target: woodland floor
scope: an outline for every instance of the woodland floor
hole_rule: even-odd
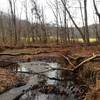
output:
[[[37,60],[37,59],[41,60],[45,59],[46,60],[52,61],[53,59],[55,62],[56,58],[61,58],[61,55],[68,56],[70,56],[74,58],[81,57],[91,57],[93,55],[99,55],[100,53],[100,47],[99,43],[98,45],[92,45],[90,46],[77,44],[75,45],[69,45],[65,47],[59,46],[38,47],[19,48],[15,49],[9,48],[3,48],[5,49],[1,50],[0,55],[0,59],[1,63],[3,61],[9,62],[24,61],[31,61],[32,59]],[[0,93],[1,93],[17,85],[20,79],[19,80],[19,76],[15,76],[17,75],[8,70],[4,67],[1,67],[0,70]],[[100,67],[100,60],[96,62],[89,62],[85,64],[88,66],[95,66],[95,70],[96,68],[99,69]],[[64,66],[70,69],[72,69],[72,66]],[[73,60],[72,63],[74,64]]]

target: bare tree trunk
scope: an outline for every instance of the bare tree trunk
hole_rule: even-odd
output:
[[[86,41],[87,43],[91,42],[89,40],[89,32],[88,25],[87,12],[87,0],[84,0],[84,9],[85,21],[85,29]]]
[[[49,7],[51,8],[52,12],[53,12],[56,22],[56,43],[58,44],[59,40],[58,38],[59,38],[59,35],[58,34],[60,33],[58,32],[58,27],[60,26],[58,25],[58,16],[59,16],[59,10],[58,10],[58,1],[57,0],[55,0],[55,4],[52,3],[51,1],[47,2]],[[53,6],[55,7],[56,11],[54,11]],[[50,2],[50,3],[49,3]],[[56,4],[56,5],[55,4]]]
[[[94,32],[96,35],[96,42],[99,42],[100,38],[98,30],[98,26],[96,22],[97,22],[97,17],[96,20],[94,16],[93,16],[95,24],[94,28]]]
[[[93,0],[93,3],[96,14],[99,20],[99,28],[100,26],[100,14],[98,10],[96,5],[95,0]],[[98,33],[97,36],[97,37],[100,42],[100,37]]]
[[[64,33],[65,37],[65,42],[70,42],[70,38],[69,34],[68,23],[66,16],[67,14],[66,15],[66,10],[64,6],[64,12],[63,10],[64,16],[64,26],[65,30],[64,31],[65,35]],[[66,2],[68,1],[64,0],[63,1],[66,6]]]
[[[4,29],[3,20],[2,16],[3,12],[1,12],[0,17],[0,24],[1,22],[0,26],[1,26],[2,38],[3,46],[5,43],[5,33]]]
[[[58,45],[59,43],[59,29],[58,31],[59,27],[59,23],[58,20],[59,12],[58,14],[59,10],[58,5],[58,0],[55,0],[56,6],[56,22],[57,28],[56,26],[57,36],[57,41],[56,39],[57,43]]]
[[[21,10],[21,11],[19,15],[19,19],[20,17],[18,24],[17,34],[17,38],[18,44],[22,44],[20,43],[21,41],[21,37],[22,25],[21,21],[22,9]]]
[[[35,35],[34,34],[35,26],[33,22],[33,12],[32,15],[32,22],[31,27],[32,39],[33,44],[35,41]]]
[[[47,42],[46,27],[45,27],[45,23],[44,23],[44,15],[43,14],[44,12],[42,11],[42,15],[41,15],[41,10],[39,9],[37,4],[35,0],[31,0],[33,8],[32,9],[33,11],[35,11],[35,15],[38,21],[38,19],[41,29],[42,29],[43,33],[42,32],[40,32],[38,36],[40,39],[41,43],[43,38],[43,42],[45,42],[46,43]],[[43,36],[45,36],[43,37]],[[41,30],[40,30],[41,31]],[[45,37],[45,38],[44,38]]]
[[[47,43],[47,33],[46,28],[44,15],[44,10],[42,6],[42,17],[41,15],[42,19],[41,26],[43,33],[43,43]]]
[[[10,34],[6,36],[8,37],[7,40],[11,39],[10,40],[9,44],[10,42],[10,44],[7,45],[12,46],[13,46],[13,33],[12,24],[12,20],[9,10],[8,12],[9,16],[8,23],[8,28],[7,33]]]
[[[95,23],[95,28],[96,38],[96,42],[99,42],[100,41],[100,37],[98,33],[97,23],[96,25]]]
[[[100,24],[100,14],[98,10],[96,5],[95,0],[93,0],[93,2],[96,14],[98,16],[99,22]]]
[[[28,15],[28,0],[25,0],[24,3],[25,12],[26,20],[26,32],[25,32],[27,40],[26,42],[29,46],[30,42],[30,25]]]
[[[83,33],[85,37],[85,26],[83,14],[82,9],[82,5],[80,0],[78,0],[79,4],[80,8],[79,6],[81,14],[81,15],[83,26],[82,30],[83,30],[84,33]],[[86,40],[85,39],[85,41],[86,41]]]
[[[16,25],[16,9],[15,4],[16,6],[16,0],[9,0],[9,3],[12,17],[12,30],[15,30],[13,31],[14,33],[14,37],[15,35],[14,40],[14,45],[18,44],[17,43],[17,38]]]

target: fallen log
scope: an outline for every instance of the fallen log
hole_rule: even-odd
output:
[[[96,61],[100,60],[100,55],[98,53],[97,55],[93,54],[93,56],[89,57],[88,58],[84,56],[83,58],[83,56],[81,57],[82,56],[78,57],[74,58],[74,57],[68,55],[68,57],[65,56],[61,54],[59,55],[61,56],[66,60],[68,61],[71,66],[73,66],[73,69],[63,68],[53,68],[51,69],[58,70],[62,70],[74,72],[78,71],[82,66],[83,68],[82,64],[83,65],[88,62],[91,61]],[[74,59],[72,60],[77,60],[82,58],[83,59],[84,58],[86,60],[81,61],[78,65],[74,65],[69,58]],[[98,71],[99,71],[99,70],[98,69]]]
[[[61,51],[53,50],[51,51],[39,51],[32,53],[27,52],[25,53],[21,52],[23,53],[0,53],[0,56],[14,56],[27,55],[37,55],[43,53],[49,53],[58,52],[59,53]]]
[[[80,67],[84,67],[82,65],[90,61],[92,61],[97,58],[100,58],[100,55],[98,55],[92,54],[94,55],[86,59],[77,65],[76,66],[73,70],[73,71],[77,71],[76,70],[80,69]]]
[[[11,53],[0,53],[0,56],[14,56],[27,55],[35,55],[32,53],[17,53],[15,54]],[[40,52],[39,51],[39,53],[40,53]]]

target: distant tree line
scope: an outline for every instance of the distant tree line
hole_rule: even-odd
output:
[[[88,16],[87,1],[89,0],[77,0],[74,2],[76,2],[80,5],[76,8],[78,8],[80,12],[77,13],[80,13],[83,26],[81,27],[79,27],[74,17],[74,15],[71,11],[70,8],[74,6],[72,5],[70,7],[69,2],[71,2],[72,3],[73,1],[65,0],[55,0],[52,2],[51,0],[47,0],[47,4],[53,13],[55,21],[55,25],[47,24],[45,16],[45,11],[44,7],[40,4],[38,2],[40,1],[36,0],[24,0],[22,6],[24,9],[25,14],[26,16],[26,20],[21,20],[22,12],[24,11],[21,11],[18,18],[16,14],[17,12],[17,0],[8,0],[9,4],[9,8],[10,8],[7,15],[5,15],[2,11],[0,14],[0,39],[1,37],[0,45],[7,45],[12,46],[29,45],[40,44],[44,44],[49,43],[47,44],[53,43],[58,44],[62,44],[66,45],[66,44],[78,42],[78,37],[77,32],[80,35],[84,42],[89,44],[90,42],[90,38],[91,34],[90,29],[88,25]],[[94,35],[95,34],[96,41],[99,42],[100,40],[100,36],[97,24],[95,19]],[[96,0],[93,0],[94,11],[95,11],[99,21],[99,25],[100,23],[100,14],[97,7],[96,2]],[[69,27],[69,23],[71,23],[76,27],[74,27],[70,25]],[[30,9],[28,4],[32,5],[31,6]],[[29,16],[29,12],[30,10],[31,14]],[[31,18],[31,22],[30,20]]]

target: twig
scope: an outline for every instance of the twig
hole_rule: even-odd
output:
[[[75,65],[71,62],[69,58],[61,54],[60,54],[63,58],[67,60],[70,65],[74,68],[75,68]]]
[[[69,56],[67,57],[73,60],[76,60],[80,57],[74,57],[70,55],[66,55]]]

